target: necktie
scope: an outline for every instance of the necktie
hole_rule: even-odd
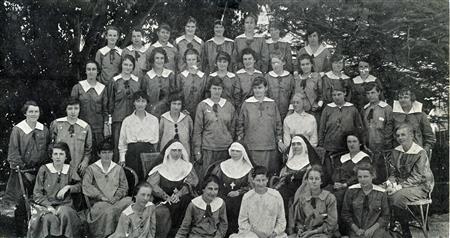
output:
[[[363,210],[368,212],[369,210],[369,196],[367,195],[364,196],[363,206]]]
[[[110,54],[110,63],[112,64],[114,62],[115,58],[115,53],[118,51],[115,49],[111,49]]]
[[[205,212],[205,217],[209,218],[212,217],[212,212],[210,204],[207,204]]]

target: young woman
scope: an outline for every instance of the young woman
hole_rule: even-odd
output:
[[[215,63],[217,62],[217,56],[219,52],[224,52],[231,56],[233,51],[234,45],[233,40],[228,38],[224,37],[225,28],[223,22],[220,20],[214,20],[214,37],[206,41],[203,47],[202,56],[202,60],[203,60],[202,64],[204,72],[209,74],[216,71],[216,67]],[[230,57],[227,68],[228,71],[232,71],[232,62]]]
[[[185,214],[186,209],[192,198],[191,191],[198,183],[198,178],[193,168],[193,165],[189,162],[189,158],[186,150],[182,144],[175,140],[171,140],[161,152],[162,163],[153,168],[149,173],[148,182],[152,185],[155,202],[165,201],[164,205],[169,209],[171,222],[162,225],[170,229],[169,235],[175,235],[182,222],[183,216],[179,214]]]
[[[233,105],[228,101],[221,97],[223,89],[223,81],[217,77],[213,77],[209,83],[209,87],[211,94],[210,98],[203,100],[198,104],[197,109],[194,127],[193,140],[194,145],[193,146],[196,161],[203,165],[201,171],[198,172],[201,181],[210,165],[218,161],[225,161],[228,157],[227,148],[232,143],[235,136],[235,131],[236,113]]]
[[[253,167],[253,163],[248,156],[247,150],[240,142],[233,142],[228,149],[228,151],[230,158],[220,163],[219,166],[214,167],[210,173],[217,176],[220,180],[221,184],[221,188],[219,192],[220,197],[225,200],[228,222],[228,228],[227,235],[238,232],[238,217],[243,195],[251,189],[250,184],[251,177],[250,173]]]
[[[156,218],[155,205],[151,201],[152,195],[152,188],[150,184],[146,182],[140,182],[134,190],[132,199],[133,203],[124,210],[121,214],[117,226],[116,231],[109,238],[122,238],[126,237],[133,238],[154,238],[156,234]]]
[[[345,96],[346,101],[350,103],[351,97],[350,78],[343,73],[344,65],[344,59],[342,55],[336,53],[330,58],[331,64],[331,68],[332,70],[324,74],[322,78],[322,89],[321,96],[324,103],[329,103],[333,102],[332,91],[333,93],[334,88],[345,88],[347,92]]]
[[[301,93],[305,95],[304,100],[304,110],[314,115],[316,119],[320,118],[320,110],[323,105],[323,102],[321,97],[322,91],[322,83],[321,74],[314,71],[313,64],[313,58],[307,54],[303,54],[298,57],[298,64],[300,67],[300,74],[295,79],[295,84],[294,89],[295,93]]]
[[[137,76],[138,78],[142,78],[144,75],[147,68],[146,59],[145,54],[148,48],[148,45],[144,45],[143,39],[144,31],[140,28],[133,28],[132,33],[131,31],[132,44],[131,44],[123,49],[123,55],[130,55],[134,57],[136,61],[136,66],[134,70],[133,69],[133,74]]]
[[[256,69],[255,70],[256,55],[255,51],[249,48],[247,48],[242,51],[240,60],[242,60],[243,68],[237,71],[236,74],[239,80],[240,96],[238,104],[238,108],[240,108],[243,102],[253,94],[252,89],[252,84],[253,80],[257,77],[263,77],[262,72]]]
[[[352,93],[352,103],[356,106],[359,111],[362,111],[364,106],[370,102],[366,96],[365,85],[371,82],[376,83],[379,88],[383,90],[383,87],[380,80],[374,76],[370,74],[371,68],[369,64],[368,59],[363,58],[359,60],[358,66],[359,76],[355,77],[350,81],[350,85]],[[382,93],[380,96],[380,100],[384,101],[384,96]]]
[[[119,157],[118,146],[121,126],[124,119],[134,111],[134,107],[133,94],[140,89],[140,82],[137,76],[133,75],[132,73],[135,67],[135,61],[134,57],[129,55],[125,55],[122,60],[121,65],[121,73],[113,78],[113,80],[108,86],[108,110],[110,115],[112,115],[112,133],[114,145],[114,156],[113,160],[117,162],[119,161]]]
[[[149,112],[159,118],[161,114],[169,110],[168,105],[168,98],[171,90],[175,85],[175,76],[174,72],[168,69],[164,68],[165,63],[167,63],[168,59],[166,51],[161,47],[153,49],[150,55],[148,64],[151,66],[151,70],[146,73],[141,80],[141,90],[145,91],[149,97],[149,102],[146,109]]]
[[[372,182],[375,177],[375,170],[370,163],[362,162],[356,166],[357,179],[359,183],[354,185],[350,186],[345,195],[341,216],[344,221],[344,223],[348,228],[350,238],[367,237],[378,238],[391,237],[387,229],[390,218],[390,210],[387,193],[383,188],[373,184]]]
[[[195,18],[191,17],[189,17],[186,22],[185,27],[185,34],[177,38],[176,38],[175,42],[178,52],[179,56],[178,57],[179,59],[183,58],[184,54],[187,49],[194,49],[198,51],[198,52],[202,52],[203,45],[204,43],[202,39],[201,39],[197,36],[195,34],[197,27],[197,22]],[[178,72],[183,72],[186,68],[186,62],[182,61],[178,61]],[[201,63],[201,58],[199,60]]]
[[[80,109],[79,118],[85,121],[91,126],[92,134],[92,141],[93,145],[96,145],[102,141],[103,141],[104,137],[109,135],[109,133],[104,133],[105,126],[108,127],[108,100],[107,91],[105,85],[97,81],[97,76],[99,68],[97,63],[94,61],[88,61],[86,64],[86,80],[83,80],[74,85],[71,92],[71,97],[80,100]],[[94,150],[94,156],[96,153]]]
[[[158,26],[157,32],[157,36],[158,40],[148,48],[147,53],[146,51],[147,57],[146,62],[150,62],[151,54],[152,56],[152,51],[156,48],[161,47],[166,51],[167,57],[167,61],[164,65],[165,68],[170,70],[173,72],[177,72],[178,52],[177,48],[169,42],[169,41],[171,34],[171,27],[167,24],[163,23]]]
[[[81,192],[81,185],[80,180],[73,180],[70,176],[70,171],[72,168],[69,164],[71,159],[68,145],[63,142],[59,142],[53,145],[51,156],[52,162],[40,167],[36,180],[33,192],[33,199],[38,205],[38,213],[33,215],[29,222],[28,237],[47,237],[47,236],[81,237],[79,231],[80,231],[81,221],[72,205],[72,200],[70,194]]]
[[[283,30],[281,25],[280,22],[276,21],[271,21],[269,24],[269,28],[270,38],[266,40],[266,44],[268,45],[269,57],[270,58],[271,58],[274,52],[281,52],[281,55],[282,61],[286,62],[285,63],[285,68],[288,72],[293,73],[292,55],[291,42],[285,39],[280,37],[281,30]],[[272,69],[269,64],[269,70],[271,70]]]
[[[306,33],[307,39],[307,45],[299,50],[296,55],[301,55],[306,54],[312,57],[313,59],[315,72],[327,72],[330,67],[329,62],[331,55],[330,51],[326,47],[326,46],[322,41],[320,33],[317,29],[309,28]]]
[[[194,127],[192,117],[182,112],[185,102],[183,97],[180,92],[175,92],[171,94],[170,93],[168,101],[170,105],[170,111],[166,112],[161,116],[160,123],[160,128],[159,132],[160,136],[160,144],[159,148],[164,148],[170,140],[175,139],[180,141],[183,145],[187,152],[190,157],[191,153],[191,142],[193,134]]]
[[[108,85],[115,75],[120,72],[121,59],[122,55],[122,50],[117,46],[117,42],[120,37],[120,32],[118,28],[114,26],[108,26],[106,29],[106,35],[107,45],[96,52],[95,60],[100,67],[101,71],[100,76],[100,82],[106,85]]]
[[[315,165],[310,169],[308,170],[305,176],[307,180],[307,186],[302,190],[300,189],[296,191],[294,202],[294,234],[292,234],[288,237],[294,238],[313,237],[324,237],[328,238],[335,237],[334,235],[337,231],[338,226],[337,223],[337,215],[336,200],[333,194],[325,190],[321,189],[321,187],[323,180],[324,174],[320,165]],[[299,191],[305,191],[300,193]]]
[[[189,99],[186,102],[185,108],[191,116],[195,118],[195,114],[198,103],[199,103],[204,99],[206,86],[206,75],[202,71],[198,70],[198,64],[200,59],[198,50],[193,49],[186,50],[183,58],[187,65],[187,69],[177,75],[177,81],[176,85],[179,90],[182,90],[184,98]]]
[[[237,126],[237,132],[238,140],[243,140],[249,147],[250,156],[254,159],[255,164],[267,167],[270,175],[274,174],[279,171],[280,161],[281,163],[277,149],[283,153],[286,147],[282,140],[282,125],[279,111],[275,101],[265,96],[268,84],[266,79],[262,77],[256,77],[252,83],[254,96],[247,99],[242,105]]]
[[[219,180],[215,175],[210,175],[204,179],[202,189],[203,193],[191,201],[186,210],[182,224],[175,237],[178,238],[201,238],[205,237],[216,238],[223,238],[226,234],[228,225],[227,221],[226,206],[223,200],[218,195],[221,185]]]

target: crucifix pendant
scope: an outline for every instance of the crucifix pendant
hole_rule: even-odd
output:
[[[173,191],[174,194],[178,193],[178,191],[179,191],[176,187]]]
[[[234,188],[236,185],[233,181],[230,185],[231,189],[234,190]]]

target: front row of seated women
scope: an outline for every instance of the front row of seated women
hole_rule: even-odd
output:
[[[89,237],[232,237],[236,238],[243,237],[338,237],[343,234],[352,237],[391,237],[397,235],[386,229],[392,217],[401,223],[403,237],[411,237],[405,210],[408,202],[427,197],[434,183],[426,151],[413,142],[412,127],[406,124],[399,127],[396,132],[400,144],[392,153],[392,157],[389,161],[389,180],[379,186],[372,183],[376,176],[368,154],[361,151],[358,135],[350,134],[346,137],[349,153],[342,155],[335,166],[336,170],[330,175],[323,171],[318,156],[304,136],[294,136],[279,180],[269,186],[268,169],[262,166],[255,166],[243,145],[235,141],[229,148],[230,159],[211,165],[200,187],[202,195],[197,194],[198,178],[183,145],[175,140],[169,141],[161,154],[161,163],[150,171],[147,182],[143,182],[135,188],[132,199],[127,196],[128,186],[123,168],[112,161],[112,145],[107,142],[102,143],[99,149],[99,160],[87,168],[82,182],[70,178],[70,154],[68,146],[64,143],[56,143],[52,150],[52,162],[41,167],[37,176],[34,192],[34,198],[38,212],[33,214],[29,227],[29,237],[63,236],[68,237],[78,237],[81,222],[72,205],[70,194],[82,192],[89,198],[90,206],[87,222],[89,226]]]

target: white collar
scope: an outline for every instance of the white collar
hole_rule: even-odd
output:
[[[413,143],[409,150],[405,152],[402,146],[400,145],[395,148],[395,150],[402,152],[406,154],[418,154],[423,150],[425,150],[417,144],[413,142]]]
[[[344,155],[342,155],[340,159],[341,163],[344,163],[350,160],[355,164],[362,160],[364,157],[368,157],[369,155],[362,151],[360,151],[352,158],[350,157],[350,153],[348,153]]]
[[[111,51],[111,50],[112,49],[107,46],[104,47],[99,50],[101,54],[102,53],[104,55],[105,55]],[[117,46],[116,45],[114,49],[118,52],[117,53],[120,55],[122,55],[122,49],[121,49]]]
[[[54,166],[53,163],[49,163],[47,164],[46,165],[46,166],[51,173],[56,173],[60,174],[59,173]],[[60,173],[63,174],[68,174],[68,173],[70,166],[69,164],[63,164],[63,167]]]
[[[229,78],[235,77],[235,74],[232,73],[227,71],[226,77],[227,76]],[[215,77],[219,74],[218,73],[217,71],[215,72],[210,74],[210,76]]]
[[[293,170],[298,171],[302,169],[306,166],[310,164],[309,159],[309,155],[306,143],[301,136],[295,136],[291,139],[290,143],[291,145],[289,149],[288,156],[286,163],[287,167]],[[300,142],[303,148],[302,153],[298,155],[294,155],[294,150],[293,152],[292,143],[295,142]]]
[[[106,171],[104,169],[101,162],[101,159],[98,159],[94,164],[98,166],[102,171],[104,174],[108,174],[117,164],[115,162],[111,161],[110,165]]]
[[[216,197],[210,204],[211,208],[211,212],[214,212],[218,210],[223,206],[224,202],[220,197]],[[197,207],[202,210],[206,210],[206,206],[207,206],[206,202],[203,200],[202,195],[199,196],[191,200],[192,203]]]
[[[156,120],[156,117],[150,113],[149,113],[146,111],[144,111],[145,114],[144,119],[147,118],[155,118]],[[136,115],[136,111],[132,111],[134,112],[129,116],[135,117],[135,118],[140,120],[140,118]]]
[[[163,68],[163,70],[161,74],[161,76],[165,77],[166,79],[172,72],[172,71],[168,69]],[[157,76],[156,71],[155,73],[154,69],[151,69],[151,70],[147,72],[147,74],[150,78],[151,79],[152,79]]]
[[[77,124],[83,128],[86,128],[88,125],[89,124],[84,121],[78,118],[75,124]],[[56,121],[61,122],[68,122],[68,121],[67,117],[64,117],[56,119]]]
[[[331,71],[328,72],[324,74],[326,75],[326,76],[331,79],[349,79],[349,78],[346,74],[342,73],[341,72],[341,77],[339,77],[336,75]]]
[[[255,32],[253,36],[253,38],[259,38],[264,37],[263,35]],[[245,34],[245,33],[242,34],[236,37],[237,39],[239,38],[243,39],[241,38],[247,39],[246,35]]]
[[[134,204],[130,204],[122,213],[126,215],[127,216],[129,216],[134,213],[133,208],[132,210],[132,205]],[[146,203],[145,207],[149,207],[153,205],[155,205],[151,202],[147,202],[147,205]]]
[[[276,42],[272,40],[274,39],[270,38],[266,40],[267,45],[268,44],[279,43],[277,42],[287,43],[291,44],[292,43],[288,40],[284,38],[281,38],[277,41]]]
[[[259,100],[258,100],[253,96],[249,98],[244,101],[251,103],[259,102]],[[274,100],[267,97],[266,97],[262,100],[265,102],[274,102]]]
[[[400,101],[394,100],[393,107],[393,112],[395,112],[407,114],[419,113],[422,112],[422,103],[418,102],[419,101],[414,101],[410,110],[408,113],[404,112],[404,111],[401,106],[399,102]]]
[[[254,75],[252,74],[258,73],[262,74],[262,72],[256,69],[255,69],[253,73],[251,74],[248,72],[243,68],[241,69],[236,72],[237,74],[241,74],[245,73],[249,75]]]
[[[187,41],[186,37],[184,36],[186,35],[183,35],[181,36],[177,38],[176,37],[175,43],[178,44],[181,42],[179,41],[185,40]],[[200,45],[203,44],[203,40],[200,38],[194,35],[193,40],[200,44]]]
[[[189,72],[188,70],[184,70],[181,74],[185,77],[188,77],[189,73]],[[199,70],[198,69],[196,75],[200,77],[200,78],[204,76],[204,73]]]
[[[231,158],[228,159],[220,163],[220,168],[223,173],[228,177],[234,179],[239,179],[245,176],[250,172],[253,167],[253,166],[249,158],[246,150],[244,146],[238,142],[233,142],[228,149],[228,152],[230,155],[232,150],[237,150],[242,152],[242,156],[239,160],[235,160]]]
[[[309,114],[304,111],[300,112],[302,113],[298,113],[294,111],[293,111],[292,115],[295,115],[304,117],[309,115],[311,114]]]
[[[380,103],[376,104],[382,108],[386,107],[388,104],[387,103],[383,101],[379,101],[379,102]],[[365,109],[366,109],[372,104],[369,103],[365,105],[364,108]]]
[[[345,104],[340,107],[354,106],[353,105],[353,104],[349,102],[345,102]],[[332,107],[338,107],[334,102],[332,103],[327,104],[327,106]]]
[[[138,77],[132,74],[131,73],[130,78],[136,82],[138,82],[139,78],[138,80]],[[114,81],[118,81],[117,80],[122,78],[122,74],[118,74],[120,75],[117,75],[114,77],[113,78]]]
[[[172,122],[173,123],[178,123],[183,120],[186,116],[187,115],[182,112],[180,112],[180,115],[177,121],[174,121],[172,117],[170,115],[170,111],[169,111],[165,113],[160,116]]]
[[[289,75],[290,73],[287,71],[285,69],[281,75],[276,74],[274,71],[270,71],[268,74],[273,77],[277,78],[278,77],[284,77]]]
[[[354,78],[353,77],[353,82],[356,84],[362,84],[364,83],[375,82],[377,78],[375,77],[376,76],[370,75],[364,80],[360,77],[362,76],[358,76]]]
[[[310,45],[305,46],[305,49],[308,55],[315,57],[321,54],[326,48],[324,44],[320,44],[318,48],[315,52],[312,52],[312,50],[310,46]]]
[[[148,47],[148,44],[143,45],[139,50],[136,50],[132,44],[127,47],[126,48],[130,51],[134,51],[134,50],[138,51],[142,53],[146,53],[144,52],[147,51]]]
[[[157,172],[166,179],[170,181],[178,181],[182,180],[188,176],[193,169],[193,165],[189,161],[189,157],[187,152],[183,145],[177,141],[171,144],[166,148],[164,156],[162,163],[154,167],[149,173],[149,175],[153,174],[153,173]],[[180,159],[175,160],[170,157],[170,152],[173,148],[182,150],[182,155]]]
[[[156,48],[157,47],[166,47],[164,46],[158,41],[156,42],[151,46]],[[169,42],[167,42],[166,46],[173,48],[176,48]]]
[[[85,92],[86,92],[90,89],[93,88],[97,93],[99,95],[101,94],[105,87],[106,86],[101,83],[96,81],[96,82],[95,86],[91,86],[88,82],[87,80],[83,80],[79,82],[79,83]]]
[[[384,191],[386,190],[381,187],[377,185],[373,184],[372,187],[373,190],[381,192],[386,192]],[[355,184],[349,187],[349,189],[360,189],[361,187],[360,183],[356,183],[358,184]]]
[[[309,79],[309,77],[305,77],[301,74],[299,74],[300,79]],[[321,78],[326,74],[324,72],[320,72],[318,73],[320,77]]]
[[[205,99],[202,101],[211,107],[213,107],[213,106],[215,103],[209,98]],[[227,100],[223,98],[220,98],[219,102],[218,103],[221,108],[224,106]]]
[[[28,134],[34,130],[27,124],[26,120],[24,120],[22,121],[15,126],[22,130],[25,134]],[[42,131],[44,128],[43,124],[39,123],[41,122],[36,122],[36,124],[35,129],[40,130]]]
[[[228,38],[224,37],[224,42],[220,43],[215,40],[214,37],[210,39],[209,38],[208,42],[212,41],[213,42],[217,45],[220,45],[227,41],[232,42],[233,42],[233,40]]]

